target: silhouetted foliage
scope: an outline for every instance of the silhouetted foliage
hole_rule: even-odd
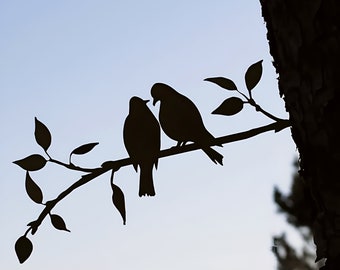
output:
[[[229,116],[236,114],[242,110],[244,105],[244,101],[241,99],[237,97],[232,97],[223,101],[220,106],[213,111],[212,114],[217,114]]]
[[[15,161],[14,163],[21,167],[23,169],[27,171],[36,171],[42,169],[45,165],[47,161],[45,158],[40,155],[36,154],[33,154],[23,159]]]
[[[298,254],[295,249],[288,243],[286,239],[285,234],[281,234],[283,235],[273,237],[274,245],[272,250],[276,257],[278,262],[278,266],[277,270],[315,270],[317,269],[316,265],[312,265],[314,257],[316,257],[305,248]]]
[[[113,183],[113,173],[112,175],[111,186],[113,194],[112,195],[112,200],[114,205],[119,212],[123,220],[123,223],[125,226],[126,222],[126,218],[125,199],[124,194],[122,191],[118,186]]]
[[[234,82],[228,78],[220,77],[206,78],[205,80],[216,84],[221,87],[225,89],[238,92],[245,100],[240,99],[242,98],[234,97],[228,98],[222,102],[222,104],[211,113],[214,114],[219,114],[229,116],[233,115],[239,112],[243,109],[243,104],[249,104],[255,108],[257,112],[258,111],[270,118],[276,121],[280,121],[283,119],[280,119],[262,109],[255,101],[252,97],[252,91],[259,82],[262,76],[262,65],[263,59],[250,66],[247,70],[245,74],[245,83],[247,87],[248,92],[248,96],[242,92],[240,92]]]
[[[71,158],[73,154],[78,155],[82,155],[87,153],[91,151],[95,146],[99,144],[98,142],[94,143],[90,143],[82,145],[74,149],[70,154],[69,159],[69,163],[72,164],[71,159]]]
[[[67,229],[66,226],[65,222],[64,222],[63,218],[58,215],[54,214],[49,214],[51,221],[51,222],[54,227],[55,228],[59,230],[62,230],[70,232],[71,231]]]
[[[130,158],[111,161],[106,161],[98,168],[85,168],[75,165],[71,161],[72,155],[83,155],[89,153],[99,142],[83,144],[70,152],[68,164],[54,159],[48,151],[52,141],[52,135],[47,127],[35,117],[35,137],[37,144],[41,146],[47,159],[38,153],[13,162],[26,171],[26,192],[33,201],[44,206],[44,208],[37,219],[29,223],[26,232],[16,241],[15,248],[20,264],[28,259],[33,249],[33,245],[27,236],[30,231],[33,236],[45,218],[49,216],[53,227],[58,230],[70,232],[61,216],[51,213],[52,209],[62,200],[76,189],[105,173],[111,171],[112,202],[120,214],[125,225],[126,223],[125,197],[122,190],[114,182],[114,173],[124,166],[133,165],[134,169],[140,168],[140,183],[139,196],[147,195],[154,196],[155,192],[152,176],[153,167],[157,167],[159,158],[200,149],[204,151],[214,163],[222,164],[223,156],[212,148],[212,146],[220,146],[224,144],[249,138],[260,134],[264,132],[273,131],[277,132],[290,126],[289,121],[275,117],[261,108],[252,97],[251,91],[258,83],[262,75],[262,60],[248,67],[245,78],[249,96],[239,91],[233,81],[222,77],[210,78],[205,80],[215,83],[225,89],[237,91],[245,100],[235,97],[231,97],[225,100],[220,107],[215,110],[212,114],[232,115],[242,110],[244,103],[252,106],[259,112],[270,118],[275,123],[238,133],[216,138],[205,128],[201,115],[197,107],[191,100],[164,83],[155,83],[150,91],[153,98],[153,104],[160,100],[159,122],[164,132],[171,138],[177,142],[176,146],[160,151],[160,128],[157,120],[147,106],[147,101],[135,96],[130,99],[129,112],[124,124],[123,133],[124,143]],[[44,168],[47,161],[59,165],[67,169],[87,173],[62,192],[54,199],[43,202],[43,192],[30,176],[29,171],[36,171]]]
[[[227,78],[221,77],[215,77],[211,78],[206,78],[205,81],[209,81],[214,83],[223,88],[227,90],[237,90],[237,87],[233,81]]]
[[[29,197],[35,202],[39,204],[42,204],[43,196],[42,192],[40,188],[33,180],[30,176],[28,170],[26,173],[26,178],[25,185],[26,191]]]
[[[25,236],[27,235],[22,235],[24,236],[19,237],[15,244],[15,250],[20,263],[22,263],[26,261],[28,259],[31,254],[33,250],[33,245],[30,240]]]
[[[247,69],[245,76],[245,81],[248,91],[251,98],[251,90],[257,85],[260,80],[262,76],[262,64],[263,60],[260,60],[260,61],[253,64]]]
[[[289,244],[284,234],[278,236],[274,236],[273,239],[274,245],[273,250],[278,262],[278,270],[292,269],[305,270],[313,270],[317,269],[317,265],[312,261],[315,261],[315,246],[312,242],[312,231],[314,222],[316,217],[317,209],[315,202],[312,197],[311,192],[303,178],[296,172],[293,177],[290,192],[288,195],[283,195],[281,191],[277,188],[274,189],[274,200],[278,207],[278,211],[286,216],[287,222],[296,228],[302,237],[304,244],[303,250],[297,253],[296,249]],[[298,171],[298,162],[295,162],[294,166]],[[311,250],[314,250],[313,254]]]
[[[317,209],[315,202],[312,196],[309,188],[304,180],[298,173],[294,173],[290,194],[285,196],[278,188],[275,188],[274,193],[274,198],[275,202],[279,207],[279,212],[286,214],[287,222],[298,228],[302,227],[306,227],[311,230],[316,217]],[[298,166],[297,161],[295,165],[296,169]]]
[[[52,138],[50,133],[47,127],[41,122],[36,118],[35,119],[35,131],[34,133],[36,141],[45,151],[46,152],[50,146],[51,144]]]

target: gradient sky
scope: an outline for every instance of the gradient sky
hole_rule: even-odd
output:
[[[286,227],[283,217],[277,215],[272,196],[275,184],[284,191],[288,190],[293,172],[293,161],[297,154],[288,129],[276,134],[270,132],[247,140],[225,145],[217,150],[224,155],[224,167],[215,165],[200,151],[160,159],[158,171],[154,172],[156,198],[138,198],[138,176],[131,166],[122,168],[115,175],[116,182],[126,194],[127,225],[123,226],[120,216],[112,204],[108,173],[74,192],[54,208],[52,212],[63,217],[71,233],[54,230],[47,218],[34,236],[28,235],[34,245],[34,252],[24,265],[19,265],[14,250],[15,240],[25,232],[27,223],[36,219],[42,209],[27,197],[24,185],[25,172],[11,162],[35,153],[43,154],[34,137],[34,116],[43,122],[53,134],[50,156],[66,162],[71,151],[79,145],[90,142],[100,142],[88,155],[75,157],[73,161],[80,166],[97,167],[103,162],[127,157],[122,138],[122,126],[128,111],[128,100],[135,95],[150,100],[150,89],[154,82],[166,82],[194,101],[200,110],[206,126],[216,137],[243,131],[273,122],[250,107],[231,118],[210,114],[224,99],[234,94],[202,80],[208,77],[223,76],[233,79],[240,89],[245,89],[244,74],[248,66],[263,59],[263,78],[253,92],[254,98],[264,109],[279,117],[287,118],[283,101],[278,95],[277,81],[266,39],[266,29],[261,14],[259,2],[250,0],[218,1],[128,1],[90,0],[46,1],[0,0],[0,118],[1,128],[0,179],[1,216],[0,269],[49,270],[69,269],[172,270],[192,269],[199,270],[222,270],[275,269],[276,263],[271,251],[273,234],[281,233]],[[42,189],[46,200],[55,198],[60,192],[79,178],[81,174],[48,164],[43,170],[30,174]],[[162,149],[173,146],[176,142],[162,135]],[[150,108],[157,115],[159,107]]]

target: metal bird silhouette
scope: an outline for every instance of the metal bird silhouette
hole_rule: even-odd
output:
[[[215,138],[205,127],[199,111],[193,102],[185,96],[179,93],[171,87],[163,83],[155,83],[151,89],[151,94],[153,98],[153,106],[160,100],[159,120],[162,128],[166,135],[177,142],[177,146],[184,145],[186,142],[191,141],[199,145],[214,163],[224,164],[222,162],[223,156],[209,146],[212,145]]]
[[[130,99],[129,106],[129,113],[125,121],[123,131],[123,136],[125,147],[132,161],[133,166],[137,173],[138,165],[140,170],[139,196],[155,196],[155,191],[153,181],[152,171],[154,165],[157,169],[158,161],[158,157],[160,150],[160,127],[157,120],[146,104],[150,100],[143,100],[140,98],[135,96]]]

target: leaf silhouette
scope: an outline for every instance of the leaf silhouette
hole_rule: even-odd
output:
[[[41,169],[45,166],[46,162],[47,162],[45,158],[40,155],[36,154],[33,154],[23,159],[12,162],[25,170],[30,171],[36,171]]]
[[[51,144],[51,134],[47,127],[35,117],[35,131],[34,133],[36,141],[46,152],[47,150]]]
[[[121,215],[123,222],[124,226],[126,223],[126,218],[125,201],[124,194],[121,189],[117,186],[115,184],[111,183],[112,191],[113,191],[112,200],[114,205]]]
[[[18,238],[15,244],[15,248],[16,254],[21,264],[25,262],[29,257],[31,254],[33,250],[33,245],[29,239],[25,236],[22,236]]]
[[[96,142],[94,143],[90,143],[82,145],[73,150],[70,155],[74,154],[79,155],[85,154],[92,150],[95,146],[99,144],[100,143]]]
[[[245,76],[245,80],[247,88],[249,92],[257,85],[261,78],[262,74],[262,64],[263,60],[261,60],[251,65],[247,70]]]
[[[235,97],[231,97],[223,101],[221,105],[212,112],[212,114],[217,114],[230,116],[236,114],[242,110],[244,102],[239,98]]]
[[[54,214],[50,214],[51,222],[54,227],[59,230],[62,230],[70,232],[71,231],[66,228],[66,225],[63,219],[58,215]]]
[[[26,178],[25,183],[26,191],[29,197],[35,202],[39,204],[41,204],[43,199],[43,195],[41,190],[39,187],[33,180],[30,176],[28,172],[26,172]]]
[[[235,84],[232,80],[222,77],[215,77],[211,78],[207,78],[203,80],[206,81],[212,82],[225,89],[230,90],[237,90],[237,88]]]

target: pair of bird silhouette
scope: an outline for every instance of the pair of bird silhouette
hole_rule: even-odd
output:
[[[151,89],[151,95],[153,98],[153,106],[160,100],[159,119],[159,124],[157,120],[146,104],[150,100],[144,100],[135,96],[130,99],[129,106],[129,113],[124,123],[123,134],[124,143],[127,151],[132,161],[133,167],[137,171],[139,165],[140,171],[139,196],[155,196],[155,191],[152,173],[154,165],[157,168],[160,149],[160,125],[162,128],[166,135],[177,142],[177,147],[183,146],[186,142],[190,141],[198,144],[214,163],[218,163],[222,165],[223,156],[209,146],[214,144],[214,136],[205,128],[199,111],[193,102],[185,96],[179,93],[171,87],[163,83],[155,83]]]

